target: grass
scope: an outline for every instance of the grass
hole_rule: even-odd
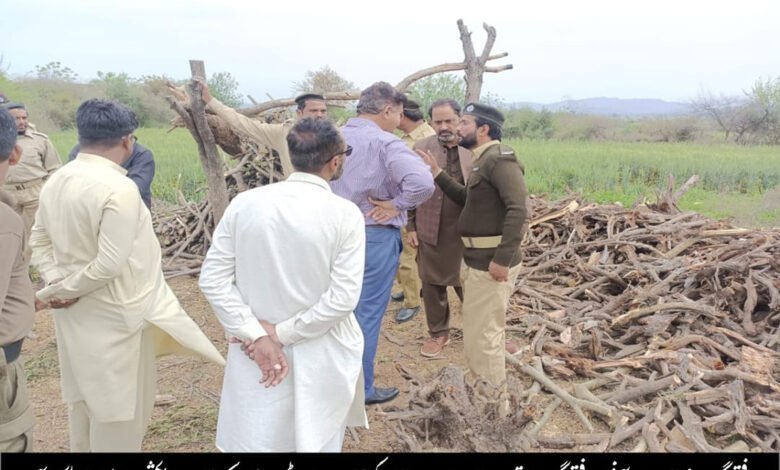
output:
[[[56,343],[52,340],[42,349],[26,360],[24,366],[27,376],[28,383],[33,383],[45,378],[58,376],[59,371],[58,362],[58,355]]]
[[[193,446],[201,447],[200,451],[207,451],[212,450],[217,421],[218,408],[216,404],[210,404],[196,407],[189,404],[176,404],[165,407],[162,415],[153,419],[145,436],[146,445],[166,452],[175,451],[193,451]]]
[[[152,185],[153,198],[175,203],[177,199],[177,195],[180,190],[189,199],[199,199],[203,197],[201,188],[205,186],[205,177],[200,164],[196,144],[186,129],[177,129],[169,133],[166,129],[156,128],[140,128],[135,133],[141,144],[151,149],[155,157],[156,165],[156,173]],[[66,160],[69,153],[77,141],[76,132],[72,130],[49,135],[62,158]]]
[[[628,206],[638,200],[654,200],[656,190],[666,187],[668,175],[673,175],[678,186],[694,174],[700,175],[700,183],[679,201],[683,210],[695,210],[713,218],[735,218],[737,223],[753,226],[780,226],[780,148],[767,146],[712,145],[676,143],[575,142],[511,140],[505,142],[515,148],[526,169],[526,180],[530,191],[535,194],[546,194],[553,199],[576,191],[588,200],[600,203],[620,202]],[[202,200],[205,180],[198,158],[196,146],[186,129],[177,129],[170,133],[163,129],[138,129],[137,134],[140,142],[153,150],[157,164],[157,170],[152,189],[155,198],[174,203],[180,190],[188,200]],[[75,142],[75,131],[68,131],[50,135],[64,159]]]

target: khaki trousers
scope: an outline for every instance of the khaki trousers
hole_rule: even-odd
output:
[[[32,226],[33,226],[38,206],[39,195],[43,185],[43,180],[25,183],[25,189],[15,189],[14,184],[7,184],[5,188],[9,194],[15,198],[17,204],[15,209],[22,219],[24,224],[25,232],[25,245],[29,239]]]
[[[26,375],[20,357],[11,364],[6,364],[4,353],[0,349],[0,452],[32,452],[32,433],[34,418],[28,399],[26,385]]]
[[[506,311],[509,299],[514,289],[516,279],[521,268],[520,263],[509,270],[508,282],[496,282],[488,272],[470,268],[463,263],[462,268],[462,277],[464,282],[463,323],[464,348],[467,361],[471,373],[486,380],[506,393],[505,341]]]
[[[112,422],[100,422],[93,419],[87,403],[83,401],[69,403],[70,441],[71,452],[140,452],[145,431],[149,423],[154,405],[156,384],[155,357],[152,335],[144,332],[142,340],[142,347],[141,360],[139,368],[139,383],[141,388],[136,395],[136,412],[133,420]]]
[[[406,242],[406,236],[407,232],[404,227],[401,232],[403,247],[399,262],[399,266],[396,277],[397,282],[400,284],[404,297],[403,308],[412,308],[420,306],[420,296],[421,282],[419,277],[416,259],[417,253],[417,249],[413,247]]]

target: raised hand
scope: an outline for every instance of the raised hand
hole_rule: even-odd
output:
[[[422,157],[424,161],[430,168],[432,174],[435,178],[442,171],[437,162],[435,157],[429,152],[421,149],[416,149],[415,152]]]

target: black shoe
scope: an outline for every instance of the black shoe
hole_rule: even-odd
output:
[[[395,387],[385,388],[378,388],[378,387],[374,389],[374,393],[371,397],[366,397],[365,404],[378,404],[387,402],[392,400],[399,395],[399,389]]]
[[[400,302],[404,300],[404,293],[402,292],[397,293],[391,294],[391,299],[396,302]]]
[[[419,311],[420,307],[407,308],[403,308],[398,311],[395,318],[397,323],[402,323],[411,320]]]

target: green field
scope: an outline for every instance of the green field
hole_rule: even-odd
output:
[[[780,147],[665,143],[641,143],[530,141],[507,141],[514,148],[525,166],[529,190],[535,194],[547,194],[554,199],[573,191],[582,194],[586,199],[601,203],[620,202],[627,206],[644,198],[654,200],[656,190],[665,187],[668,174],[674,175],[677,186],[695,173],[701,178],[697,187],[687,193],[680,203],[684,210],[694,210],[715,218],[733,217],[739,225],[771,227],[780,225]],[[138,129],[137,134],[141,143],[153,150],[157,164],[157,171],[152,190],[155,198],[175,203],[178,191],[193,199],[201,198],[205,179],[200,166],[195,144],[186,130],[178,129],[170,133],[163,129]],[[64,159],[75,142],[75,131],[50,135]]]

